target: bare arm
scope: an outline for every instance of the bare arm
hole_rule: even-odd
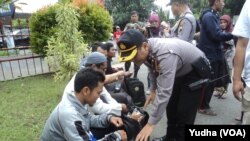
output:
[[[236,47],[236,53],[234,59],[234,65],[233,82],[233,92],[236,99],[241,100],[241,92],[242,94],[244,93],[244,89],[243,84],[241,81],[241,75],[243,71],[244,66],[245,56],[247,45],[249,40],[248,38],[240,37],[239,36],[238,41]]]
[[[125,76],[130,76],[133,74],[131,72],[127,71],[128,72],[122,71],[118,71],[118,72],[111,74],[105,76],[105,82],[103,83],[107,84],[111,83],[123,78]]]

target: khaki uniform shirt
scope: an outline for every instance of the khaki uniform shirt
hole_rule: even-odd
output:
[[[196,20],[193,14],[190,10],[188,10],[182,14],[179,19],[174,26],[171,31],[171,35],[172,37],[176,37],[185,41],[192,43],[192,39],[193,40],[196,28]]]
[[[149,40],[150,52],[149,56],[153,56],[157,62],[158,66],[153,66],[152,63],[150,65],[149,61],[145,62],[145,65],[149,67],[150,73],[150,78],[151,90],[156,90],[156,97],[153,103],[153,110],[148,122],[148,123],[152,124],[156,124],[161,118],[166,108],[172,93],[173,85],[176,77],[184,76],[193,70],[191,64],[202,56],[205,57],[204,53],[192,44],[182,40],[175,38],[151,38]],[[153,72],[158,69],[158,76]]]

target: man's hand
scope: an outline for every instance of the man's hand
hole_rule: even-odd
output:
[[[233,81],[233,92],[234,96],[237,100],[242,101],[242,96],[244,93],[244,86],[242,81],[241,80],[235,81],[237,80]]]
[[[139,122],[145,117],[138,111],[133,111],[133,113],[129,116],[130,118],[135,120]]]
[[[150,91],[150,95],[148,96],[146,101],[144,105],[144,109],[145,108],[154,101],[156,93],[155,95],[155,91]]]
[[[123,126],[123,123],[121,118],[119,117],[112,116],[110,119],[110,123],[111,123],[117,127],[119,127]]]
[[[125,131],[123,130],[119,130],[118,133],[119,133],[121,137],[121,141],[127,141],[127,135]]]
[[[233,92],[236,99],[240,101],[242,100],[242,96],[244,93],[244,86],[242,80],[241,82],[241,77],[244,67],[245,58],[246,54],[246,50],[249,40],[248,38],[240,37],[238,37],[238,39],[236,47],[236,51],[234,59],[234,65],[233,82]]]
[[[136,139],[136,141],[148,141],[149,136],[150,136],[153,131],[155,125],[146,124],[144,127],[137,136]]]
[[[129,71],[125,71],[127,72],[124,72],[124,77],[130,77],[133,73]]]
[[[121,104],[122,106],[122,112],[128,112],[128,108],[127,108],[126,104]]]
[[[121,70],[123,71],[119,71],[116,73],[119,80],[124,78],[125,77],[130,77],[133,73],[129,71],[125,71]]]
[[[121,67],[116,67],[118,68],[114,68],[112,69],[116,72],[121,71],[123,71],[123,68]]]

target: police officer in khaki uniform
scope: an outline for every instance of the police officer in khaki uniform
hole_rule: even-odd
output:
[[[171,36],[169,37],[176,37],[185,41],[192,43],[192,39],[193,40],[196,28],[196,20],[193,14],[188,5],[188,0],[171,0],[169,5],[171,5],[171,8],[172,12],[174,15],[179,17],[179,19],[171,30]]]
[[[207,77],[204,72],[198,72],[200,67],[204,71],[209,71],[209,63],[202,52],[195,46],[187,42],[174,38],[153,38],[147,40],[141,32],[132,29],[123,33],[118,42],[119,52],[119,57],[120,61],[132,61],[139,66],[144,63],[150,70],[150,84],[151,82],[150,94],[145,104],[146,107],[151,102],[153,107],[152,112],[147,124],[138,135],[136,139],[138,141],[147,141],[155,126],[160,120],[165,110],[167,111],[168,124],[166,136],[167,140],[184,141],[184,127],[185,125],[194,123],[200,98],[201,88],[193,90],[190,89],[189,85],[202,79]]]

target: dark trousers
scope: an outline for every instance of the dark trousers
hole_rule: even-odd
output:
[[[184,141],[185,139],[185,133],[184,128],[185,130],[185,125],[190,125],[194,124],[199,103],[201,93],[201,89],[196,89],[198,90],[191,91],[188,86],[189,84],[197,81],[201,79],[200,78],[197,73],[193,71],[188,74],[184,76],[176,78],[174,84],[172,94],[169,101],[166,111],[168,121],[167,132],[167,136],[166,141]]]
[[[122,84],[121,83],[121,88],[120,88],[119,92],[116,92],[115,88],[118,83],[120,83],[122,82],[113,82],[115,83],[107,84],[106,83],[105,87],[112,97],[113,98],[119,103],[121,103],[125,104],[129,106],[134,106],[134,104],[130,95],[128,95],[128,92],[127,94],[122,86]],[[105,100],[101,98],[104,102],[105,102]]]
[[[106,135],[116,131],[118,130],[117,127],[113,126],[115,125],[110,124],[110,126],[106,128],[90,128],[90,130],[96,139],[98,140],[102,138]]]
[[[203,91],[200,105],[200,109],[210,109],[210,104],[209,106],[212,97],[215,86],[215,83],[209,83],[209,84],[204,91]],[[219,74],[219,69],[221,64],[222,66],[222,61],[214,61],[216,62],[211,62],[211,66],[213,71],[213,74],[211,76],[211,80],[215,80],[216,78],[220,77]]]
[[[113,98],[119,103],[122,103],[127,105],[128,106],[134,106],[134,104],[130,95],[129,95],[125,92],[121,92],[117,93],[110,93]]]

